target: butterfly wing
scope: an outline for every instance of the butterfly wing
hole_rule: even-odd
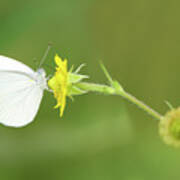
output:
[[[43,89],[40,88],[37,84],[33,76],[35,73],[34,71],[25,65],[15,60],[0,56],[0,123],[1,123],[7,126],[17,127],[21,127],[26,125],[31,122],[32,122],[39,108],[43,94]]]
[[[8,57],[4,56],[1,56],[0,54],[0,71],[2,70],[6,71],[4,70],[9,71],[17,71],[26,73],[31,74],[35,73],[34,72],[33,70],[24,64],[18,61]]]

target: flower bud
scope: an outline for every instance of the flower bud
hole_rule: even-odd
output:
[[[171,145],[176,147],[180,147],[180,107],[176,109],[173,109],[170,111],[166,113],[166,114],[160,121],[159,131],[161,136],[166,144]]]

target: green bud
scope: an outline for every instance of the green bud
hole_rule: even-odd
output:
[[[180,117],[176,118],[178,119],[174,119],[174,121],[170,126],[170,130],[169,128],[171,135],[172,133],[172,136],[178,140],[179,139],[180,141]]]
[[[171,145],[176,147],[180,147],[180,107],[176,109],[173,109],[166,114],[160,121],[159,131],[161,136],[166,144]]]

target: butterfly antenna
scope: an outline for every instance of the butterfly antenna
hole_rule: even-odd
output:
[[[39,67],[40,69],[42,67],[43,63],[44,63],[47,56],[52,46],[51,42],[50,44],[49,42],[47,49],[44,54],[40,62]]]

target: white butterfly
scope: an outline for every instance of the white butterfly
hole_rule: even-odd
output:
[[[26,125],[33,121],[38,111],[43,95],[43,90],[48,89],[47,82],[46,74],[44,69],[40,69],[36,72],[24,64],[20,62],[10,58],[4,56],[0,56],[0,122],[6,126],[17,127],[21,127]]]

